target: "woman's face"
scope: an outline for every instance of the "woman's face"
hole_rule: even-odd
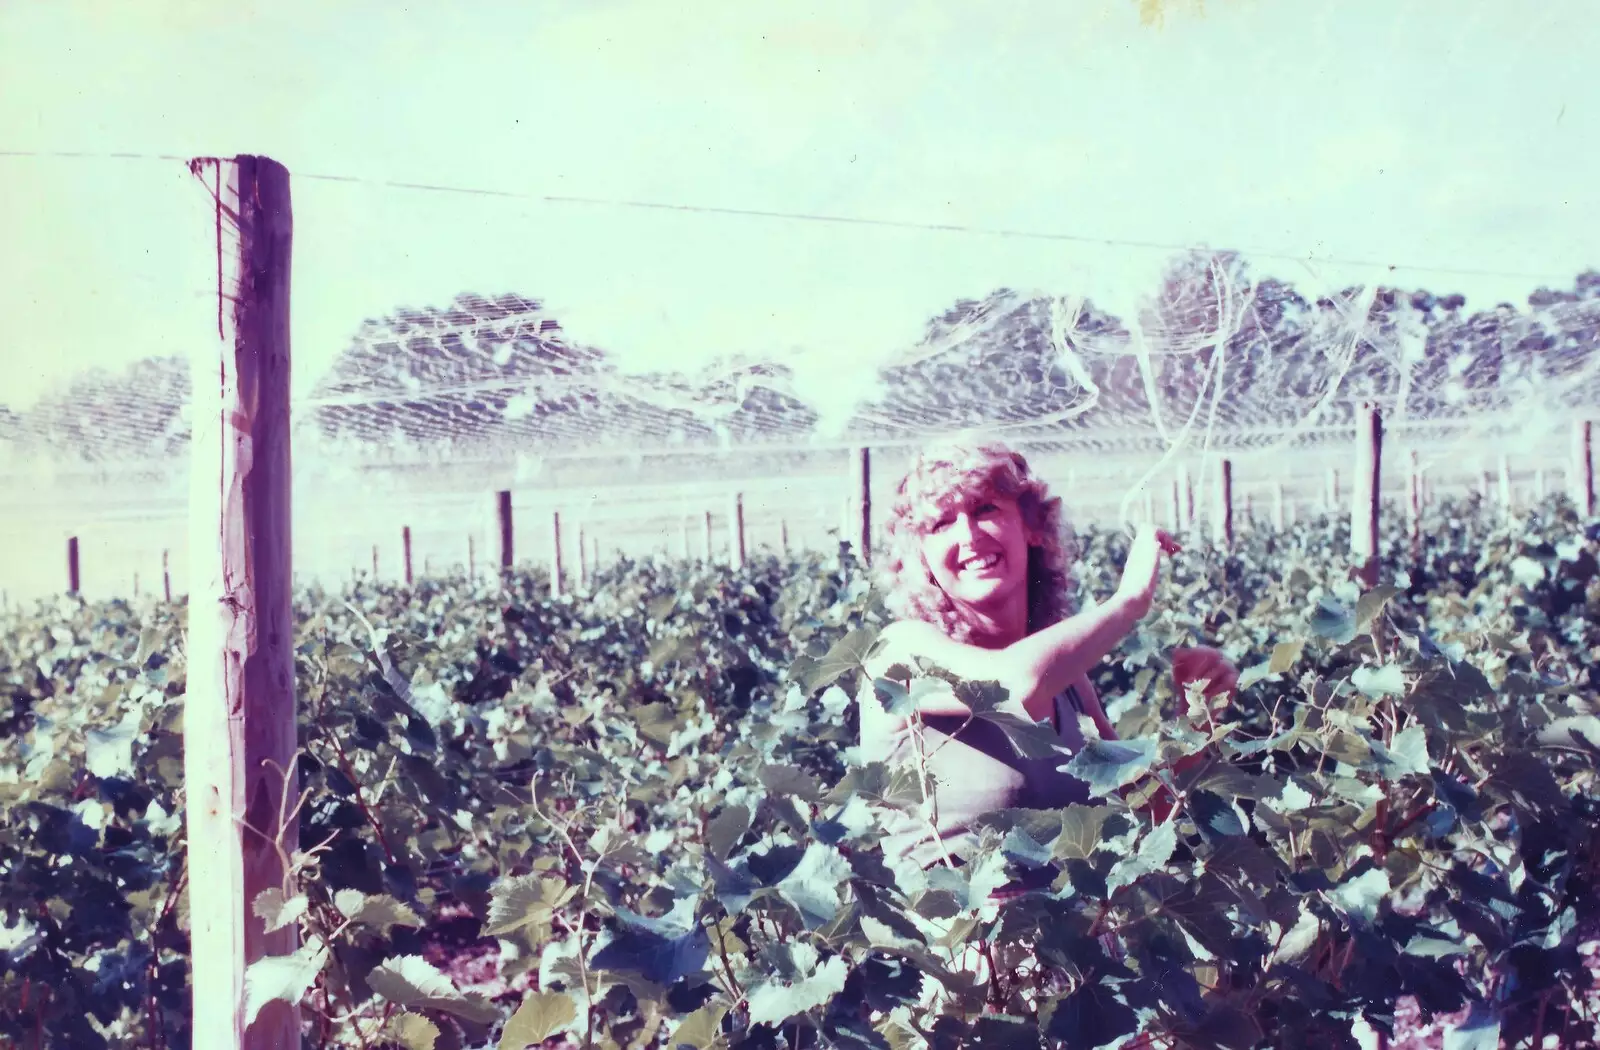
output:
[[[945,510],[922,539],[922,554],[935,582],[953,600],[973,607],[992,609],[1020,592],[1026,594],[1029,535],[1015,499],[983,494]]]

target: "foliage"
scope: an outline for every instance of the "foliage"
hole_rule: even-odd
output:
[[[1398,530],[1387,539],[1388,586],[1362,594],[1351,581],[1339,521],[1251,532],[1228,554],[1191,542],[1149,617],[1096,681],[1121,736],[1072,758],[1102,804],[996,813],[965,863],[907,870],[876,848],[884,810],[925,811],[928,782],[918,771],[855,763],[854,708],[941,684],[910,668],[900,682],[866,680],[859,667],[884,616],[849,556],[757,561],[745,571],[627,562],[599,576],[590,595],[551,600],[537,572],[498,585],[459,579],[297,596],[299,851],[294,879],[253,902],[264,923],[299,926],[304,948],[251,969],[250,999],[298,999],[309,1046],[434,1048],[582,1045],[629,1047],[1094,1047],[1146,1032],[1160,1046],[1356,1047],[1353,1029],[1390,1030],[1399,1007],[1462,1026],[1461,1037],[1593,1039],[1596,1013],[1579,946],[1596,938],[1596,752],[1597,544],[1559,503],[1510,522],[1474,505],[1431,508],[1427,543],[1414,553]],[[0,623],[0,1036],[17,1046],[187,1046],[187,899],[183,878],[181,606],[60,601]],[[1238,700],[1219,714],[1171,690],[1166,652],[1198,639],[1223,647],[1246,671]],[[1081,574],[1091,594],[1111,589],[1125,541],[1089,532]],[[1159,824],[1140,805],[1164,785],[1178,802]]]

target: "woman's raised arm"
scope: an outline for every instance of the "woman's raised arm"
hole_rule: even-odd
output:
[[[866,669],[879,677],[894,663],[908,663],[910,657],[921,657],[963,679],[997,682],[1007,689],[1014,704],[1033,721],[1049,718],[1054,698],[1110,652],[1150,610],[1162,551],[1172,549],[1170,537],[1156,530],[1144,530],[1137,536],[1130,551],[1117,592],[1107,602],[1053,624],[1000,649],[990,649],[954,641],[932,624],[909,621],[893,624],[883,632],[887,642]],[[928,699],[939,709],[927,709],[924,714],[961,714],[966,708],[949,696]]]

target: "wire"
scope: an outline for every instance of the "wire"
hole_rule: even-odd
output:
[[[628,199],[545,194],[309,172],[290,172],[293,178],[404,190],[533,201],[547,204],[621,208],[946,233],[1007,239],[1035,240],[1178,253],[1193,248],[1193,244],[1103,237],[1072,233],[881,218]],[[1298,254],[1239,246],[1233,250],[1250,258],[1463,277],[1487,277],[1537,281],[1570,280],[1573,275],[1553,272],[1507,271]],[[159,154],[0,150],[0,158],[117,159],[189,163],[190,158]]]

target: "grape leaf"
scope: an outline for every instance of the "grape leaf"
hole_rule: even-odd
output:
[[[560,992],[535,992],[527,996],[506,1024],[497,1046],[497,1050],[521,1050],[541,1044],[547,1039],[567,1029],[579,1016],[578,1006],[570,995]]]
[[[322,970],[329,957],[328,947],[312,939],[289,956],[264,956],[250,964],[245,973],[245,1023],[247,1027],[255,1021],[261,1009],[273,1000],[282,1000],[292,1004],[298,1004]]]
[[[406,955],[385,959],[367,975],[367,983],[374,993],[399,1006],[442,1011],[476,1022],[487,1024],[501,1017],[499,1009],[479,996],[460,992],[449,978],[418,955]]]
[[[1087,741],[1072,759],[1058,769],[1085,782],[1093,796],[1104,797],[1146,774],[1156,760],[1156,741],[1149,738],[1131,740],[1109,741],[1103,740]]]

